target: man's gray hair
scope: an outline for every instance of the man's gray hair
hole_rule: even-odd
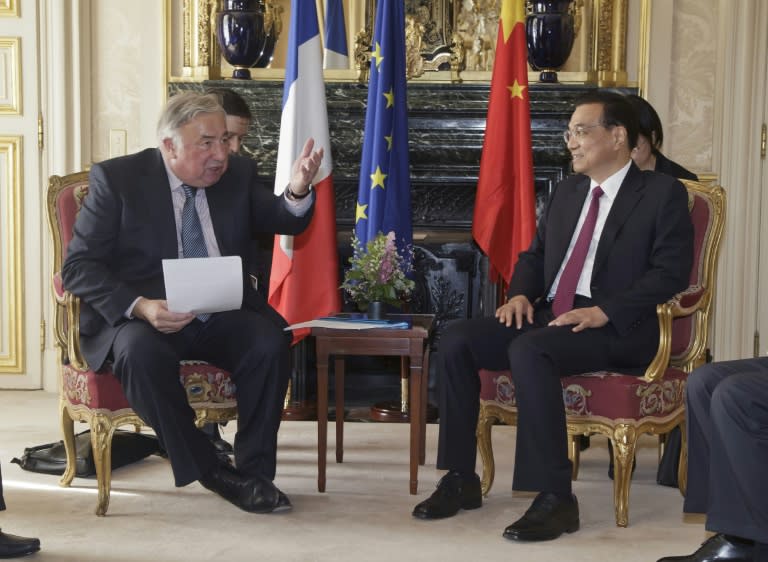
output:
[[[174,145],[178,145],[180,140],[179,129],[188,122],[200,114],[211,113],[220,113],[226,115],[217,95],[213,94],[207,94],[191,91],[187,91],[176,94],[169,99],[158,121],[157,130],[158,142],[161,146],[165,138],[173,139]]]

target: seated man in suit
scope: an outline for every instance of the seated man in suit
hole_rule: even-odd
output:
[[[691,373],[686,388],[686,412],[688,443],[688,474],[684,511],[690,513],[707,513],[706,529],[715,533],[692,555],[664,557],[658,562],[710,562],[721,561],[768,562],[768,479],[764,476],[768,463],[768,357],[755,358],[706,364]]]
[[[28,538],[5,533],[0,530],[0,559],[6,559],[20,557],[37,552],[40,548],[40,541],[36,538]],[[0,511],[6,510],[6,506],[4,500],[2,486],[2,475],[0,472]]]
[[[89,192],[78,215],[62,272],[65,288],[82,299],[80,323],[82,352],[94,370],[109,359],[133,409],[155,430],[171,462],[177,487],[197,481],[246,511],[265,513],[290,507],[290,500],[274,486],[277,436],[289,374],[290,333],[283,330],[287,323],[252,287],[247,275],[251,237],[258,232],[300,234],[309,224],[315,199],[309,187],[323,157],[322,149],[313,152],[313,139],[309,139],[293,166],[290,181],[281,197],[264,188],[253,160],[230,155],[225,115],[216,96],[187,92],[171,97],[158,122],[159,147],[94,165],[90,173]],[[243,302],[239,309],[202,316],[168,310],[161,261],[170,257],[240,256],[243,262]],[[220,461],[210,440],[194,426],[194,415],[179,380],[179,360],[183,358],[209,361],[229,371],[236,386],[238,425],[234,448],[237,469]]]
[[[636,143],[638,127],[635,113],[623,95],[597,91],[578,100],[564,136],[576,175],[564,179],[553,191],[529,249],[520,253],[510,284],[507,303],[498,308],[494,318],[463,320],[447,328],[442,336],[437,364],[441,411],[437,467],[449,470],[430,497],[415,507],[413,516],[424,519],[444,518],[482,505],[480,481],[475,471],[477,447],[475,432],[479,409],[479,369],[511,370],[517,395],[518,420],[513,489],[539,492],[524,516],[504,530],[504,537],[513,540],[548,540],[579,529],[579,506],[572,492],[565,417],[560,376],[608,368],[636,369],[640,374],[657,352],[659,333],[655,306],[687,287],[692,260],[693,232],[684,185],[670,176],[639,170],[629,157]]]

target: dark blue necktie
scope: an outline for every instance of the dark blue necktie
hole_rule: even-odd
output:
[[[208,257],[208,254],[199,217],[195,204],[195,198],[197,189],[187,185],[182,185],[186,199],[185,200],[182,212],[181,225],[181,234],[183,254],[185,258],[191,258]],[[197,316],[198,319],[204,322],[210,318],[210,313],[204,313]]]

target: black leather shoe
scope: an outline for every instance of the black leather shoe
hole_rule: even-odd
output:
[[[202,428],[203,433],[205,433],[214,446],[218,455],[221,456],[233,455],[234,451],[232,445],[223,439],[219,430],[219,423],[207,423]]]
[[[580,527],[578,504],[576,497],[571,495],[571,501],[562,499],[554,494],[541,492],[537,496],[522,518],[506,528],[503,534],[504,538],[522,541],[539,541],[552,540],[560,536],[563,532],[570,533],[577,531]]]
[[[15,558],[31,554],[40,550],[40,541],[36,538],[28,538],[5,533],[0,530],[0,559],[6,559]]]
[[[737,562],[741,561],[748,562],[752,561],[754,548],[753,544],[732,541],[722,534],[716,534],[705,541],[697,551],[690,555],[684,556],[674,556],[661,558],[658,562],[713,562],[722,561]]]
[[[222,438],[211,440],[218,454],[229,455],[233,455],[234,451],[232,445],[223,439]]]
[[[278,512],[288,511],[292,509],[292,505],[288,497],[283,492],[278,489],[278,502],[276,506],[273,511]]]
[[[257,475],[245,477],[232,466],[220,463],[200,480],[201,484],[208,489],[213,491],[243,510],[254,513],[268,513],[280,509],[290,508],[290,502],[286,496],[280,497],[281,492],[267,479]]]
[[[413,516],[422,519],[439,519],[453,516],[461,509],[473,509],[480,508],[482,504],[481,486],[479,476],[475,474],[468,478],[464,478],[461,474],[455,471],[450,471],[441,478],[434,493],[426,500],[418,504],[412,512]]]

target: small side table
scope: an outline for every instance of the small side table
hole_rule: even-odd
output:
[[[410,458],[410,476],[409,489],[411,494],[417,494],[418,474],[418,464],[425,464],[426,412],[429,346],[428,341],[434,321],[434,315],[414,314],[410,315],[387,315],[392,319],[411,320],[411,327],[403,329],[376,329],[352,330],[321,328],[312,328],[311,334],[316,338],[317,370],[318,468],[318,491],[324,492],[326,484],[327,428],[328,414],[328,362],[330,356],[334,356],[335,394],[337,416],[336,423],[336,463],[343,463],[343,430],[345,355],[401,356],[401,376],[409,378]]]

